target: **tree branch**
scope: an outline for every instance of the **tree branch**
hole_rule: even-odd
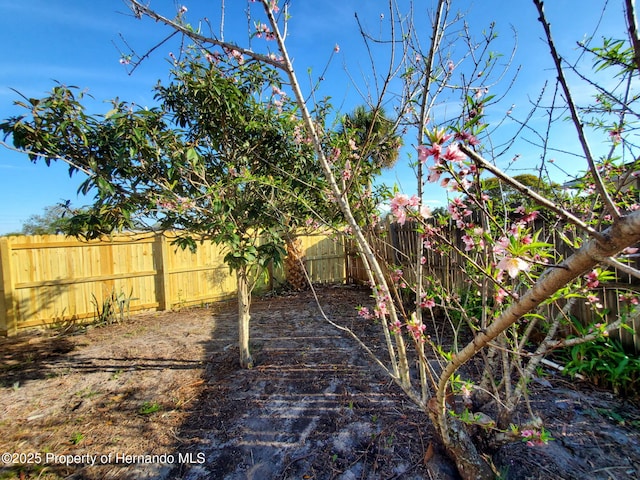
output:
[[[154,20],[163,23],[199,43],[215,45],[228,50],[233,50],[252,59],[263,63],[268,64],[280,69],[284,69],[283,63],[266,55],[253,52],[252,50],[241,47],[235,44],[202,35],[184,26],[157,13],[146,6],[141,4],[138,0],[129,0],[130,7],[137,17],[145,15]]]
[[[637,269],[630,266],[621,262],[614,258],[609,257],[602,262],[608,265],[629,275],[640,279],[640,273]]]
[[[630,40],[634,50],[634,60],[636,67],[640,73],[640,38],[636,19],[635,8],[635,0],[625,0],[625,11],[627,19],[627,24]]]
[[[640,210],[615,220],[613,225],[601,233],[602,240],[593,239],[584,244],[581,248],[562,263],[562,268],[549,268],[539,278],[532,288],[527,291],[518,302],[512,304],[483,332],[479,332],[474,339],[448,363],[441,375],[437,393],[437,404],[439,409],[445,410],[445,397],[447,383],[457,369],[523,316],[537,307],[562,287],[624,249],[635,244],[640,241]]]
[[[475,162],[478,166],[487,170],[504,182],[509,184],[522,193],[528,196],[541,206],[545,207],[555,213],[560,217],[572,223],[589,234],[591,236],[599,241],[605,240],[602,234],[571,213],[561,208],[553,202],[545,198],[508,175],[489,162],[473,150],[463,144],[459,144],[459,149]]]
[[[607,209],[614,218],[620,218],[621,214],[605,187],[597,168],[584,130],[582,122],[568,85],[564,72],[561,59],[556,48],[551,34],[550,25],[547,21],[545,15],[542,0],[533,0],[538,10],[540,16],[538,20],[542,23],[546,36],[548,46],[555,65],[558,76],[558,80],[562,87],[570,114],[578,135],[582,148],[595,182],[596,188],[601,196]]]

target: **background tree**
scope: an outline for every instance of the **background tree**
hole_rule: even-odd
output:
[[[79,213],[82,209],[75,209],[71,207],[69,202],[62,203],[45,207],[43,213],[31,215],[24,223],[21,230],[21,234],[26,235],[51,235],[67,233],[70,229],[71,219],[74,215]]]

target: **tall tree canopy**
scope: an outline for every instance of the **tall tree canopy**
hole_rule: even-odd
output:
[[[0,125],[5,134],[12,134],[14,146],[28,152],[33,161],[65,161],[72,172],[83,171],[88,177],[81,187],[83,193],[95,192],[95,200],[91,208],[72,218],[68,233],[94,237],[120,229],[171,229],[178,232],[177,245],[194,249],[199,241],[211,240],[227,247],[225,261],[237,273],[241,339],[241,365],[250,366],[252,362],[248,349],[248,329],[250,294],[250,268],[283,257],[282,236],[300,220],[313,213],[313,206],[323,194],[321,176],[312,162],[311,148],[301,135],[299,122],[273,71],[259,63],[218,66],[213,57],[194,56],[175,67],[171,83],[154,88],[159,107],[147,109],[116,100],[106,115],[88,115],[83,104],[83,94],[72,88],[57,85],[46,98],[19,102],[27,111],[24,115],[11,118]]]

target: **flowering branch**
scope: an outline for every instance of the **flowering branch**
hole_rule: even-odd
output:
[[[550,201],[503,172],[497,167],[485,159],[470,148],[463,144],[459,144],[459,149],[470,158],[475,161],[477,165],[489,171],[502,181],[509,184],[522,193],[528,196],[541,206],[547,208],[555,213],[560,217],[572,223],[586,232],[594,238],[600,241],[606,240],[602,234],[571,213],[559,207],[553,202]]]
[[[452,359],[445,368],[440,378],[436,400],[438,409],[445,411],[445,405],[447,385],[451,377],[457,370],[461,366],[523,316],[541,304],[545,299],[549,298],[561,288],[609,258],[640,241],[640,210],[618,219],[612,225],[601,234],[602,240],[593,239],[584,244],[581,248],[562,263],[562,268],[554,268],[548,269],[541,275],[536,283],[522,296],[521,300],[511,305],[492,323],[483,332],[479,332],[469,344],[456,355]]]
[[[241,47],[233,43],[202,35],[185,26],[180,23],[165,17],[159,14],[141,3],[137,0],[129,0],[131,9],[138,18],[143,14],[174,29],[179,32],[201,44],[209,44],[221,47],[227,50],[237,52],[241,55],[245,55],[252,59],[278,68],[283,70],[283,65],[279,60],[266,55],[253,52],[252,50]]]

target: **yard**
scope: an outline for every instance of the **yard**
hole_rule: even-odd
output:
[[[124,478],[207,479],[458,479],[455,469],[435,443],[426,415],[417,410],[352,339],[322,320],[311,292],[256,299],[252,306],[252,344],[257,367],[249,371],[237,368],[237,319],[234,304],[137,315],[122,323],[62,334],[54,330],[0,339],[0,452],[5,453],[0,478],[85,479]],[[637,402],[616,398],[612,394],[548,371],[531,385],[531,402],[555,440],[544,446],[529,447],[525,443],[511,444],[494,453],[494,464],[504,479],[634,479],[640,477],[640,413]],[[371,305],[370,293],[357,287],[323,287],[318,294],[329,317],[365,336],[374,346],[379,333],[375,325],[356,316],[355,305]]]

